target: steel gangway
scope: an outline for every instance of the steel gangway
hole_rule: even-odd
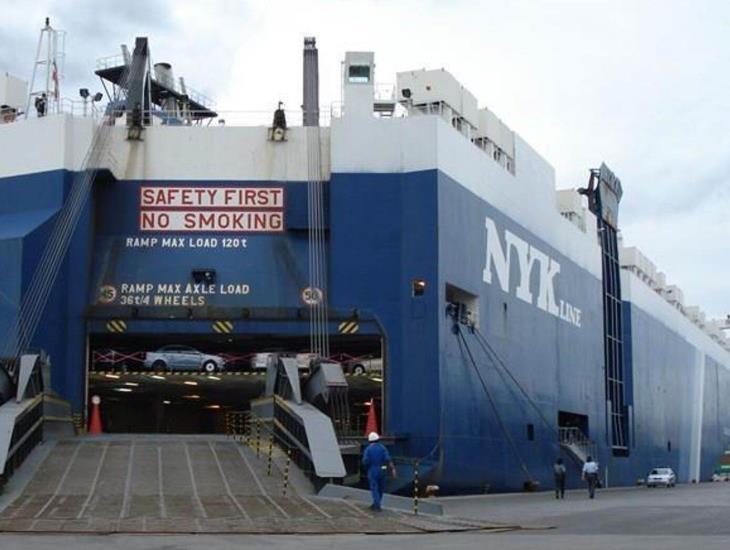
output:
[[[586,463],[588,457],[597,457],[597,447],[596,443],[586,436],[580,428],[576,427],[558,427],[559,438],[559,442],[562,448],[568,451],[582,464]]]
[[[302,385],[300,370],[295,358],[279,357],[267,367],[264,396],[251,401],[250,430],[255,431],[257,439],[263,428],[283,447],[292,450],[292,459],[302,471],[307,473],[311,481],[318,487],[333,479],[343,480],[347,474],[336,427],[347,424],[347,403],[346,399],[347,385],[341,366],[337,363],[317,362],[311,367],[311,372]]]

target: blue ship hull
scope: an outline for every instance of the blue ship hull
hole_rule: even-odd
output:
[[[708,479],[717,459],[730,444],[730,369],[628,298],[623,302],[625,386],[629,411],[630,443],[626,456],[614,456],[608,434],[604,362],[602,280],[437,169],[395,174],[332,173],[328,187],[329,306],[343,318],[358,313],[362,333],[383,336],[386,364],[383,401],[383,431],[398,436],[394,454],[430,463],[430,478],[446,492],[520,490],[529,477],[550,488],[554,458],[565,454],[556,437],[560,411],[587,418],[586,433],[595,443],[603,474],[610,485],[631,485],[654,466],[671,466],[683,481],[694,479],[692,460],[699,460],[699,479]],[[142,181],[118,181],[102,173],[78,228],[32,345],[51,353],[53,388],[79,412],[85,410],[88,339],[107,332],[107,319],[125,319],[128,335],[212,334],[211,319],[233,319],[236,334],[308,335],[307,322],[296,315],[302,308],[301,292],[307,285],[307,196],[304,182],[205,182],[204,186],[284,187],[286,231],[274,234],[247,235],[246,247],[223,244],[227,233],[204,235],[217,240],[215,246],[137,246],[129,239],[148,237],[139,227],[139,198]],[[74,174],[61,170],[0,179],[2,295],[0,332],[12,328],[20,298],[28,284]],[[156,304],[121,303],[122,285],[187,283],[193,268],[215,269],[220,283],[247,284],[251,291],[204,296],[189,318],[146,318],[138,313]],[[513,260],[501,276],[485,257],[490,230],[496,229],[502,250],[510,250],[505,232],[561,266],[548,297],[537,269],[523,286],[519,263]],[[483,351],[480,338],[461,324],[462,341],[447,310],[448,288],[456,288],[477,298],[477,329],[515,379]],[[103,286],[113,286],[118,295],[106,304],[99,292]],[[569,459],[569,486],[579,484],[578,467]],[[539,307],[547,299],[564,302],[556,313]],[[700,356],[703,363],[703,380],[691,373]],[[427,284],[422,295],[413,295],[413,280]],[[699,394],[703,404],[699,418],[694,406]],[[183,182],[164,181],[155,186],[189,185]],[[281,312],[280,318],[266,318],[265,312]],[[184,239],[201,235],[169,234]],[[337,319],[329,327],[336,333]]]

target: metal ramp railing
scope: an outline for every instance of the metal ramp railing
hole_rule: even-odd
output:
[[[596,443],[586,436],[579,427],[559,427],[558,430],[560,446],[567,450],[582,463],[586,462],[589,456],[595,457],[597,453],[597,448]]]
[[[348,418],[341,409],[344,404],[341,398],[346,394],[347,384],[339,364],[322,362],[313,366],[302,389],[299,366],[294,358],[278,357],[267,368],[265,392],[263,396],[252,401],[248,433],[255,427],[257,443],[259,441],[261,428],[267,429],[277,444],[291,452],[294,463],[307,474],[315,485],[334,479],[343,479],[347,474],[336,429],[339,423]]]
[[[15,397],[0,405],[0,487],[2,487],[33,450],[43,439],[44,403],[42,367],[43,359],[41,355],[22,355],[17,369],[18,377]]]
[[[252,406],[254,423],[257,418],[265,419],[267,415],[261,412],[262,408],[270,408],[272,416],[262,422],[271,432],[277,444],[292,451],[292,460],[301,470],[307,474],[315,485],[334,479],[341,479],[347,476],[339,445],[331,419],[325,414],[309,403],[304,402],[300,403],[277,396],[260,399]]]
[[[343,479],[346,473],[338,442],[330,419],[317,408],[306,402],[298,404],[291,400],[275,395],[257,399],[253,402],[251,411],[241,411],[229,412],[226,417],[226,431],[229,436],[255,449],[256,455],[270,453],[270,446],[274,445],[281,449],[317,489],[335,479]]]

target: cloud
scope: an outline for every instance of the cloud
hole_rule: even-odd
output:
[[[638,221],[660,217],[696,215],[708,204],[723,204],[730,205],[730,158],[722,159],[714,166],[700,166],[679,171],[676,166],[656,171],[653,182],[647,182],[645,189],[635,189],[633,193],[626,196],[622,209],[622,215],[627,219]]]
[[[730,304],[728,300],[728,241],[730,234],[730,217],[726,214],[730,201],[726,192],[723,200],[706,201],[692,211],[675,211],[671,215],[648,217],[624,223],[622,233],[635,236],[631,241],[624,244],[635,244],[654,261],[658,268],[667,274],[668,282],[680,286],[684,292],[687,304],[698,304],[712,317],[718,318],[730,313]]]
[[[102,88],[94,73],[97,58],[120,54],[120,44],[126,44],[133,50],[135,36],[148,36],[153,61],[171,61],[176,76],[191,76],[205,92],[213,96],[225,86],[231,58],[224,53],[233,51],[239,35],[235,27],[236,21],[243,21],[244,5],[238,2],[186,2],[134,0],[101,5],[91,0],[56,0],[36,3],[32,5],[12,0],[0,21],[0,69],[30,80],[40,30],[46,16],[50,16],[52,27],[66,31],[66,55],[62,86],[62,95],[74,98],[79,87]],[[224,8],[228,17],[224,18],[217,14]]]

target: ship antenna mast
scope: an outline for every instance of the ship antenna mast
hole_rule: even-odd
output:
[[[27,118],[31,108],[37,98],[43,100],[43,109],[38,111],[39,117],[49,113],[60,113],[60,86],[64,68],[66,31],[54,29],[50,24],[50,17],[45,17],[45,26],[41,29],[37,49],[31,80],[30,91],[25,111],[25,118]]]

